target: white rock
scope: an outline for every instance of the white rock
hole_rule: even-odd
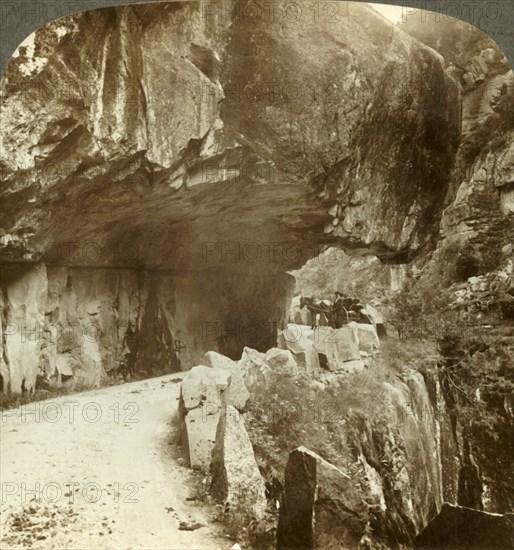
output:
[[[324,361],[330,370],[338,370],[345,361],[360,360],[360,355],[356,331],[351,326],[346,326],[338,329],[334,329],[330,327],[318,327],[309,338],[314,342],[314,346],[318,353],[324,356]]]
[[[204,355],[203,360],[204,364],[209,367],[227,370],[231,374],[229,387],[225,391],[226,403],[235,407],[241,412],[244,408],[250,396],[245,384],[243,373],[238,363],[227,357],[213,351],[209,351]]]
[[[243,350],[242,356],[237,364],[242,373],[246,387],[251,391],[253,387],[266,387],[270,382],[272,369],[267,363],[264,354],[246,346]]]
[[[364,352],[371,353],[375,350],[380,349],[380,341],[377,334],[375,327],[372,325],[352,322],[347,325],[354,331],[358,340],[359,350]]]
[[[202,403],[212,403],[222,405],[222,392],[228,388],[230,381],[231,375],[229,371],[223,369],[208,367],[203,365],[199,365],[192,368],[184,377],[181,384],[181,402],[186,410],[189,410],[197,407]]]
[[[281,374],[288,376],[295,376],[299,374],[299,368],[291,351],[278,348],[270,348],[265,355],[266,361],[270,366],[274,373]]]
[[[232,510],[243,511],[255,518],[262,518],[266,509],[265,485],[256,462],[252,445],[245,428],[243,418],[235,408],[228,406],[219,423],[216,435],[216,442],[213,450],[211,470],[212,477],[211,492],[216,501],[229,505]]]
[[[303,329],[308,327],[303,327],[299,325],[288,325],[288,327],[279,333],[277,341],[279,347],[290,350],[293,354],[296,362],[299,367],[311,376],[315,376],[319,373],[320,367],[319,359],[317,351],[314,346],[314,342],[308,338]],[[312,334],[312,329],[308,329],[308,334]]]

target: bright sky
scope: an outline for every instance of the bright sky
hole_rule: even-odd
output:
[[[403,7],[402,6],[371,3],[370,4],[375,10],[379,12],[385,17],[391,21],[391,22],[396,23],[401,20]]]

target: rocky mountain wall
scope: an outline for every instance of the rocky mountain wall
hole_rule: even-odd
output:
[[[6,321],[51,317],[45,299],[26,305],[20,297],[25,288],[39,295],[55,285],[66,290],[65,273],[77,268],[71,278],[78,305],[68,317],[84,320],[100,318],[94,304],[109,303],[103,321],[108,333],[117,316],[135,325],[134,313],[118,312],[116,282],[110,289],[103,268],[117,269],[126,286],[123,299],[142,304],[137,322],[149,349],[138,351],[147,370],[166,362],[176,369],[174,342],[187,342],[190,349],[200,349],[196,328],[208,324],[266,327],[280,322],[291,289],[284,271],[297,268],[331,243],[353,253],[370,252],[400,261],[418,254],[434,238],[461,131],[457,85],[446,75],[440,55],[390,24],[365,4],[341,3],[335,22],[303,10],[302,17],[291,18],[286,3],[278,2],[274,20],[248,16],[248,1],[230,3],[189,2],[101,9],[65,17],[40,28],[11,61],[2,79],[1,114],[0,260],[4,264],[31,264],[34,272],[9,270],[5,291]],[[115,349],[79,346],[94,372],[86,378],[95,384],[102,371],[121,361],[124,336],[120,332]],[[217,333],[214,348],[230,355],[240,353],[244,342]],[[24,377],[29,388],[34,384],[33,360],[12,378],[17,392]],[[36,344],[18,352],[11,341],[9,362],[17,366],[19,353],[37,356]],[[267,350],[270,336],[258,336],[255,343],[246,335],[246,343]]]
[[[462,21],[444,22],[436,25],[424,24],[419,18],[413,17],[401,26],[405,31],[436,50],[443,56],[446,69],[461,89],[462,117],[462,140],[456,156],[456,163],[445,202],[437,246],[426,269],[429,277],[436,277],[448,285],[496,270],[510,257],[514,222],[512,202],[512,190],[514,178],[514,76],[511,68],[503,53],[490,37],[476,28]]]

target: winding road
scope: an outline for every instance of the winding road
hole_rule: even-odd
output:
[[[224,535],[221,524],[215,521],[216,507],[200,497],[205,480],[186,466],[176,441],[176,425],[173,418],[177,410],[181,373],[64,396],[3,412],[0,425],[1,545],[2,550],[25,548],[44,549],[158,549],[163,550],[230,549],[234,543]]]

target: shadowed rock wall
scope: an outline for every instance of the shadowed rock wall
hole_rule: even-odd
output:
[[[205,351],[216,350],[238,359],[244,346],[250,344],[263,351],[276,344],[277,331],[285,325],[294,283],[293,277],[285,275],[273,277],[274,284],[268,284],[260,277],[230,271],[188,275],[169,272],[152,272],[140,270],[51,266],[27,264],[2,265],[1,288],[1,326],[0,371],[3,391],[29,392],[37,388],[70,384],[77,389],[98,386],[110,377],[149,376],[186,369],[200,362]]]

